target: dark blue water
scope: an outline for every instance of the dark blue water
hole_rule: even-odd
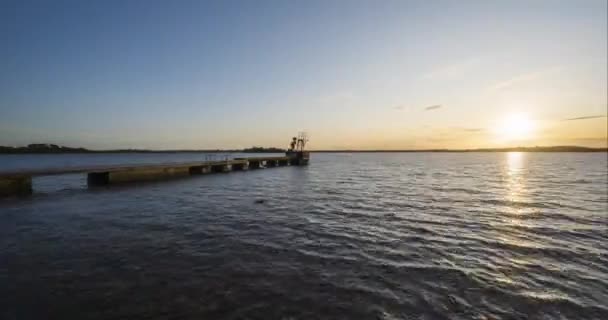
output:
[[[358,319],[608,319],[608,163],[606,153],[420,153],[410,154],[313,154],[311,165],[219,174],[170,181],[87,190],[81,175],[35,179],[36,194],[28,199],[0,199],[0,318],[7,319]],[[0,168],[42,167],[68,165],[187,161],[200,156],[175,154],[121,155],[0,156]]]

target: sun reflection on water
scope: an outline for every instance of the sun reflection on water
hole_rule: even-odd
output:
[[[506,199],[516,205],[514,206],[510,206],[512,213],[519,213],[519,209],[516,204],[524,200],[525,198],[525,154],[521,152],[509,152],[507,155],[506,178],[507,176],[506,186],[507,192]]]
[[[505,191],[504,198],[507,204],[503,207],[506,214],[502,216],[502,226],[507,228],[501,231],[498,239],[506,243],[521,246],[525,246],[532,245],[527,241],[522,239],[514,233],[512,233],[514,227],[523,226],[526,222],[523,216],[530,212],[526,208],[525,203],[529,200],[527,195],[526,180],[527,166],[526,168],[527,154],[520,152],[510,152],[506,154],[506,163],[504,171],[505,183]]]
[[[500,209],[505,210],[496,223],[495,238],[499,242],[507,244],[514,247],[530,247],[535,245],[520,234],[517,230],[525,224],[523,217],[526,213],[523,204],[527,199],[526,180],[527,166],[526,162],[527,154],[520,152],[508,152],[506,156],[503,172],[504,194],[505,205]],[[504,285],[515,286],[519,287],[522,291],[526,291],[530,289],[526,284],[519,281],[522,277],[521,270],[527,269],[527,265],[534,264],[533,258],[513,252],[509,255],[504,256],[504,260],[500,263],[504,268],[494,274],[495,281]]]

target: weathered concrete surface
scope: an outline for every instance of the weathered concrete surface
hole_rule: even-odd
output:
[[[77,173],[110,172],[126,171],[138,169],[155,169],[166,168],[189,167],[220,165],[230,165],[242,163],[246,163],[250,161],[254,161],[260,163],[267,160],[276,161],[280,159],[288,159],[288,157],[256,157],[252,158],[243,158],[221,161],[204,161],[180,163],[143,164],[137,165],[122,165],[100,166],[82,166],[58,168],[47,168],[20,170],[2,171],[0,167],[0,179],[18,177],[23,177],[28,176],[32,177],[37,176],[47,176]]]
[[[32,194],[32,181],[31,177],[27,176],[16,176],[14,177],[4,177],[0,178],[0,196],[26,195]]]
[[[139,181],[145,181],[160,180],[170,178],[190,176],[190,167],[177,167],[175,168],[156,168],[133,169],[131,170],[108,172],[108,183],[119,183]]]

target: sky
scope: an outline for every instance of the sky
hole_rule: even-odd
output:
[[[95,149],[130,148],[165,149],[207,149],[264,146],[286,147],[291,137],[302,131],[308,132],[310,149],[406,149],[565,145],[606,147],[608,102],[607,24],[608,0],[557,1],[356,1],[198,1],[110,1],[4,1],[0,2],[0,145],[25,145],[31,143],[51,143]]]

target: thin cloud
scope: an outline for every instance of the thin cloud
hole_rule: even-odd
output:
[[[536,81],[539,81],[543,78],[550,77],[560,72],[565,68],[562,66],[554,66],[543,69],[529,72],[521,74],[514,76],[509,79],[499,82],[494,85],[489,89],[496,90],[500,90],[512,88],[512,87]]]
[[[457,131],[465,132],[470,133],[478,133],[483,132],[487,129],[481,128],[476,128],[458,127],[452,127],[452,130]]]
[[[586,116],[571,118],[563,119],[563,121],[567,121],[582,120],[590,119],[603,118],[607,117],[607,115],[593,115],[591,116]]]
[[[393,109],[398,110],[404,110],[405,108],[405,106],[401,105],[393,107]]]
[[[537,79],[542,76],[543,73],[539,71],[535,71],[537,72],[532,72],[516,76],[504,81],[498,83],[493,86],[492,87],[493,90],[500,90],[509,88],[514,86],[520,84],[536,80]]]
[[[443,105],[431,105],[433,106],[429,106],[423,109],[426,111],[435,110],[443,107],[441,106]]]

